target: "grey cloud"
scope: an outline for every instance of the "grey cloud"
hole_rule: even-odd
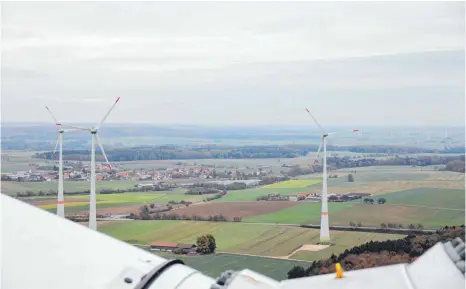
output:
[[[464,3],[445,2],[403,3],[362,2],[334,3],[302,2],[298,3],[134,2],[16,2],[3,3],[2,70],[2,119],[9,121],[48,121],[48,116],[42,112],[44,102],[56,107],[67,121],[98,120],[117,95],[123,99],[109,121],[165,123],[301,123],[307,120],[300,112],[304,106],[311,105],[320,112],[323,122],[418,123],[464,123]],[[23,104],[25,99],[31,102],[26,108]]]

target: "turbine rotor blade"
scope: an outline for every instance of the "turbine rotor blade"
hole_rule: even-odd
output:
[[[62,131],[65,132],[67,133],[70,132],[81,131],[81,129],[66,129]]]
[[[311,116],[313,120],[320,129],[322,132],[323,133],[325,132],[324,128],[320,125],[316,119],[312,114],[308,108],[306,108],[307,113]]]
[[[98,144],[105,159],[110,169],[112,169],[112,167],[108,160],[107,156],[106,155],[102,144],[98,135],[99,134],[95,134],[96,138]]]
[[[52,161],[54,157],[58,146],[59,142],[60,135],[58,133],[58,135],[55,146],[52,156]]]
[[[111,112],[115,107],[118,102],[119,102],[120,98],[121,97],[118,97],[115,102],[109,110],[101,121],[97,126],[98,129],[104,122],[107,118]]]
[[[352,133],[359,132],[359,129],[355,129],[351,130],[347,130],[339,131],[328,133],[328,135],[332,135],[341,133],[345,133],[352,132]]]
[[[314,166],[316,164],[319,157],[322,146],[322,143],[323,139],[320,143],[317,153],[316,157],[313,163]]]
[[[76,126],[64,125],[62,125],[62,127],[69,128],[76,130],[84,130],[89,131],[92,129],[88,128]]]
[[[58,126],[62,125],[58,122],[57,118],[56,118],[48,107],[49,106],[45,106],[47,110],[55,122],[56,125]]]

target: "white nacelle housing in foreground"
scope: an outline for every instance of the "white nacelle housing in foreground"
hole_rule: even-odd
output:
[[[464,273],[464,243],[446,244],[439,243],[411,264],[403,264],[346,272],[343,278],[337,279],[335,274],[330,274],[290,280],[279,282],[249,270],[224,274],[217,281],[191,268],[181,264],[172,265],[160,273],[155,280],[141,279],[147,274],[166,264],[167,260],[158,256],[72,222],[2,194],[1,198],[2,226],[2,255],[1,288],[10,289],[136,289],[223,289],[270,289],[274,288],[291,289],[439,289],[463,289],[465,284]],[[141,280],[147,280],[147,284],[143,287]]]

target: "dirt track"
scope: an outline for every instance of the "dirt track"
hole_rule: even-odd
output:
[[[249,202],[236,202],[214,203],[201,204],[193,206],[177,209],[174,213],[181,215],[185,215],[189,216],[196,215],[204,217],[207,217],[221,214],[228,219],[232,219],[235,217],[240,217],[244,218],[276,211],[289,207],[297,205],[300,202],[284,201],[253,201]]]

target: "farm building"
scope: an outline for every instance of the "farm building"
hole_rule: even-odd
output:
[[[196,245],[192,244],[187,244],[172,242],[152,242],[150,248],[151,250],[160,251],[166,251],[171,252],[175,250],[176,249],[182,249],[187,253],[191,253],[196,251]]]
[[[186,253],[195,253],[196,251],[196,245],[192,244],[186,244],[178,243],[177,246],[177,248],[184,249],[182,250]]]
[[[178,244],[179,243],[173,242],[153,242],[152,241],[150,250],[163,251],[168,251],[170,252],[176,249]]]

